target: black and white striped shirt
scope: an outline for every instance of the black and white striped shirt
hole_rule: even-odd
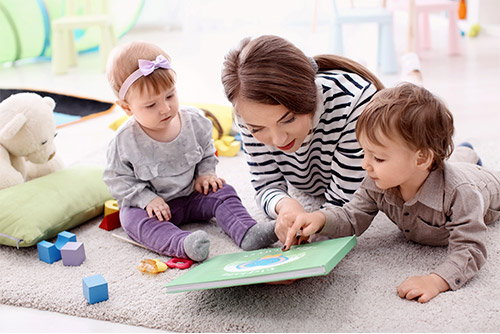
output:
[[[252,178],[252,184],[256,191],[256,202],[270,218],[276,218],[275,206],[280,199],[289,196],[287,192],[287,182],[303,192],[314,196],[325,195],[327,203],[340,206],[349,201],[365,176],[362,166],[363,154],[355,135],[355,125],[357,118],[376,91],[375,85],[353,73],[338,70],[323,72],[319,72],[316,76],[316,84],[318,88],[318,104],[313,120],[313,129],[296,152],[288,154],[274,147],[265,145],[255,139],[245,125],[242,119],[238,118],[245,154]]]

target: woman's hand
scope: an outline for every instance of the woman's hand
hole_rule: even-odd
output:
[[[416,299],[419,303],[425,303],[432,299],[440,293],[446,291],[450,288],[447,282],[437,274],[430,274],[425,276],[413,276],[409,278],[404,281],[397,287],[397,291],[400,297],[410,300]]]
[[[286,240],[283,247],[283,250],[288,250],[292,245],[296,243],[300,244],[305,241],[307,241],[312,234],[316,233],[322,229],[326,222],[326,218],[324,214],[320,211],[315,211],[311,213],[302,213],[297,216],[293,225],[289,228],[286,236]],[[300,237],[297,241],[297,234],[300,230]]]
[[[276,222],[275,231],[278,238],[282,243],[286,242],[287,233],[294,223],[298,215],[302,213],[306,213],[305,209],[302,206],[297,200],[290,198],[283,198],[277,203],[276,208],[278,215]]]
[[[152,218],[155,214],[159,221],[169,220],[172,218],[170,209],[167,203],[161,197],[157,196],[146,206],[146,210],[150,218]]]
[[[213,192],[215,192],[219,189],[221,189],[226,182],[224,179],[220,178],[215,175],[201,175],[196,178],[195,183],[195,190],[206,195],[211,187]]]

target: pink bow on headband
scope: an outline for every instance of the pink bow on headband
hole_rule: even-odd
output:
[[[153,72],[155,70],[159,68],[170,69],[171,69],[171,67],[169,61],[162,55],[158,55],[156,59],[152,61],[144,59],[139,59],[138,61],[139,69],[141,72],[143,76],[147,76]]]
[[[131,85],[138,79],[143,76],[147,76],[159,68],[168,69],[172,69],[172,68],[169,62],[163,55],[158,55],[156,59],[152,61],[144,59],[139,59],[138,61],[139,69],[133,72],[124,82],[121,87],[119,91],[119,99],[124,100],[127,92]]]

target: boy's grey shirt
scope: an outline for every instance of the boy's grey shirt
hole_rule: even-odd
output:
[[[500,174],[491,172],[479,166],[467,163],[445,162],[444,169],[432,171],[413,199],[405,203],[398,188],[381,190],[370,177],[366,177],[350,202],[341,207],[330,207],[320,210],[326,215],[326,223],[320,233],[332,238],[353,235],[359,236],[368,228],[377,213],[381,210],[401,230],[407,239],[426,245],[439,246],[448,246],[448,253],[446,258],[433,272],[445,279],[452,290],[458,289],[477,273],[486,260],[487,254],[485,245],[487,225],[500,219]]]
[[[181,130],[177,137],[171,142],[158,142],[147,135],[132,116],[120,127],[108,146],[107,155],[107,163],[104,170],[103,178],[111,194],[117,201],[120,208],[126,206],[143,208],[158,195],[166,201],[191,194],[194,190],[194,179],[200,175],[215,174],[217,159],[212,137],[212,122],[205,117],[199,109],[188,107],[180,107],[179,114],[181,118]]]

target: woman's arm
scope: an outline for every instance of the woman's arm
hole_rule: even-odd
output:
[[[275,220],[278,216],[277,206],[280,201],[286,199],[291,199],[287,191],[287,184],[285,179],[272,152],[263,144],[253,137],[246,126],[240,122],[239,126],[243,144],[244,151],[251,177],[251,182],[256,192],[256,199],[257,205],[271,218]]]

